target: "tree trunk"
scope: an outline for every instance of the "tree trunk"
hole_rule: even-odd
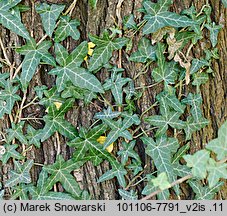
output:
[[[204,147],[207,142],[213,138],[217,137],[217,133],[218,129],[226,119],[227,110],[226,97],[226,84],[227,82],[225,74],[227,70],[227,66],[226,62],[227,56],[227,26],[226,22],[227,18],[227,10],[222,6],[221,1],[213,0],[209,0],[213,9],[212,16],[214,22],[225,25],[219,34],[218,43],[218,47],[221,60],[213,62],[213,66],[215,73],[215,77],[210,76],[209,82],[202,86],[203,108],[204,117],[210,120],[210,124],[199,132],[195,133],[190,143],[192,153]],[[81,39],[78,43],[84,40],[88,40],[89,33],[99,35],[106,28],[112,27],[116,24],[121,28],[124,15],[134,14],[137,22],[142,21],[142,15],[138,11],[141,6],[142,0],[122,0],[106,0],[98,0],[97,9],[92,9],[88,3],[88,0],[79,0],[71,16],[79,19],[81,23],[80,27]],[[104,162],[99,166],[95,167],[88,161],[80,170],[73,172],[82,189],[88,190],[93,199],[120,199],[117,190],[120,186],[113,180],[106,181],[98,184],[96,182],[98,178],[110,168],[108,162]],[[95,102],[87,107],[81,100],[74,107],[67,117],[70,122],[76,126],[88,126],[92,124],[93,114],[99,110],[95,104]],[[42,143],[41,149],[32,148],[28,155],[32,159],[37,163],[51,164],[55,162],[56,155],[57,151],[56,136],[52,136],[49,140]],[[42,28],[40,16],[34,10],[35,1],[25,0],[24,3],[33,9],[23,14],[23,22],[36,40],[37,41],[43,37],[44,33]],[[1,37],[5,47],[8,47],[7,53],[12,63],[15,60],[17,68],[20,64],[22,59],[10,47],[24,44],[23,39],[19,39],[16,35],[1,27]],[[35,93],[33,89],[37,85],[46,85],[50,87],[54,85],[54,78],[46,73],[48,67],[40,65],[38,71],[30,84],[26,102],[31,101],[34,97]],[[148,88],[137,103],[137,110],[140,114],[150,107],[155,102],[155,97],[160,91],[162,86],[159,85],[153,88]],[[142,64],[129,62],[126,58],[131,54],[122,50],[122,67],[125,68],[125,74],[129,77],[133,77],[141,71]],[[206,0],[174,0],[172,11],[180,12],[194,4],[199,12]],[[138,140],[137,147],[144,165],[148,164],[144,174],[152,172],[153,168],[149,157],[145,155],[143,144]],[[139,76],[135,81],[135,86],[148,85],[152,84],[152,79],[149,72]],[[33,105],[25,109],[23,115],[27,116],[31,113],[37,113],[37,117],[42,117],[44,112],[43,107]],[[72,153],[70,148],[66,144],[64,138],[60,136],[61,146],[60,152],[66,159],[70,158]],[[201,54],[203,47],[201,43],[196,47],[192,50],[194,56],[198,58]],[[32,170],[32,179],[36,183],[40,171],[40,167],[36,166]],[[75,41],[70,38],[66,40],[64,45],[71,51],[75,46]],[[3,167],[2,172],[5,181],[12,165],[10,163]],[[227,199],[227,183],[221,191],[218,198]],[[0,120],[0,129],[4,129],[8,127],[9,123],[9,119]],[[73,0],[51,0],[50,3],[63,3],[69,6]],[[109,74],[103,69],[98,75],[103,82]],[[41,122],[29,122],[37,129],[43,127]],[[142,189],[145,185],[142,183],[136,186],[140,198]],[[143,33],[134,38],[133,43],[137,44]],[[114,62],[118,64],[118,51],[114,55]],[[154,114],[158,111],[154,108],[147,114]],[[190,191],[184,197],[190,198]],[[136,51],[136,46],[134,46],[131,52]],[[62,190],[60,184],[58,191]],[[185,93],[188,90],[184,89]]]

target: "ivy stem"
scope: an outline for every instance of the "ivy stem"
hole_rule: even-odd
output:
[[[146,170],[144,170],[142,171],[133,178],[128,184],[125,189],[126,190],[128,190],[133,183],[137,178],[141,177],[141,176],[144,172]],[[145,167],[144,166],[144,168],[145,168]]]
[[[135,139],[139,137],[144,134],[147,136],[147,132],[149,132],[155,129],[157,129],[157,127],[153,127],[149,129],[145,131],[145,130],[141,128],[141,129],[143,132],[135,136],[132,137]]]
[[[150,88],[151,88],[156,86],[162,82],[158,82],[156,83],[155,83],[151,85],[147,86],[143,86],[135,87],[135,90],[142,89],[147,88],[145,89]]]
[[[154,107],[157,106],[158,102],[156,102],[153,104],[141,114],[140,119],[142,119],[145,114]]]
[[[165,189],[168,189],[178,184],[180,184],[185,181],[193,177],[191,173],[190,175],[185,176],[171,183],[169,187]],[[148,195],[142,198],[141,200],[147,200],[158,194],[162,192],[163,191],[159,189],[159,190],[156,191],[151,193],[151,194]]]
[[[39,97],[37,95],[33,100],[22,107],[22,109],[24,109],[31,105],[33,105],[35,100]]]
[[[4,46],[2,40],[0,36],[0,45],[3,52],[4,57],[8,66],[11,66],[12,65],[8,57]]]

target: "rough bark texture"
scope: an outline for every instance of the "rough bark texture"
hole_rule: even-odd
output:
[[[227,66],[226,62],[227,56],[227,22],[227,11],[222,5],[220,0],[210,0],[213,10],[213,20],[217,23],[225,25],[219,34],[218,45],[220,56],[220,60],[213,63],[213,67],[215,72],[215,77],[210,77],[209,82],[202,86],[203,103],[203,107],[204,116],[210,120],[210,124],[200,132],[194,134],[191,143],[191,152],[194,152],[204,147],[206,142],[217,136],[217,131],[226,118],[227,111],[226,96],[227,79],[226,76]],[[97,10],[93,10],[89,5],[87,0],[79,0],[73,12],[72,16],[78,18],[81,22],[80,30],[83,41],[88,39],[88,33],[99,35],[103,29],[113,26],[116,22],[120,24],[124,16],[134,13],[137,21],[141,21],[141,14],[137,11],[141,6],[142,0],[124,0],[120,10],[121,18],[116,17],[117,7],[119,0],[98,0]],[[87,189],[94,199],[119,199],[117,192],[118,186],[114,180],[109,181],[99,184],[95,182],[105,171],[109,169],[109,164],[105,161],[101,166],[95,167],[89,161],[82,169],[75,172],[75,176],[80,183],[82,188]],[[98,111],[98,106],[93,104],[86,106],[80,100],[72,111],[67,115],[69,121],[76,126],[87,126],[92,124],[92,118],[94,113]],[[54,163],[57,150],[56,139],[54,135],[52,138],[42,144],[41,149],[37,150],[33,148],[29,153],[29,158],[34,158],[36,163],[50,164]],[[38,40],[44,35],[39,15],[34,10],[34,1],[24,0],[25,4],[31,6],[32,10],[23,14],[23,21],[34,37]],[[16,68],[21,62],[21,58],[10,47],[16,45],[22,45],[24,41],[8,31],[1,27],[1,36],[7,49],[7,53],[11,60],[16,62]],[[50,87],[54,84],[54,79],[46,73],[47,69],[41,65],[30,85],[27,97],[27,103],[34,98],[34,93],[33,88],[37,85],[46,85]],[[142,97],[137,103],[138,112],[141,113],[154,103],[155,97],[160,90],[162,86],[157,86],[154,88],[148,88],[144,93]],[[198,1],[196,0],[174,0],[172,10],[179,12],[193,4],[199,9],[205,4],[205,0]],[[122,65],[126,70],[127,76],[133,77],[141,71],[142,65],[127,62],[128,53],[122,52]],[[38,106],[34,106],[24,110],[23,116],[34,115],[40,118],[43,114],[45,108]],[[149,158],[145,156],[143,147],[141,142],[137,142],[137,147],[143,161],[147,166],[145,173],[149,173],[152,169],[152,165]],[[136,81],[136,86],[147,85],[153,84],[148,70],[148,73],[140,76]],[[61,152],[67,160],[71,155],[71,150],[66,145],[64,138],[60,137],[61,143]],[[195,57],[200,57],[203,47],[202,43],[192,50]],[[40,167],[35,167],[32,171],[32,177],[35,182],[37,180]],[[75,47],[75,43],[72,39],[67,39],[66,44],[70,51]],[[2,171],[5,181],[7,178],[6,174],[11,167],[11,163],[3,167]],[[9,123],[8,119],[0,120],[0,129],[8,127]],[[68,0],[51,0],[50,3],[65,3],[69,6],[72,1]],[[218,198],[227,198],[227,185],[220,193]],[[105,70],[98,74],[102,81],[108,76]],[[42,122],[33,122],[29,122],[36,128],[42,127]],[[184,188],[185,198],[190,198],[190,191]],[[144,185],[138,185],[137,189],[140,195],[141,190]],[[139,41],[140,35],[134,39],[134,44]],[[154,109],[147,114],[153,114],[158,111]],[[115,53],[115,60],[117,64],[118,53]],[[134,47],[132,51],[137,50]]]

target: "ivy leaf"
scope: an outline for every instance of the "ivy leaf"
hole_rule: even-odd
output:
[[[102,149],[102,146],[97,140],[100,136],[104,134],[107,129],[107,126],[103,124],[96,126],[89,131],[88,131],[83,128],[81,129],[79,133],[79,137],[75,138],[75,139],[68,143],[68,145],[75,148],[76,149],[73,156],[75,161],[79,161],[83,160],[86,155],[86,154],[88,151],[90,152],[95,150],[97,155],[101,158],[103,158],[105,159],[109,157],[109,155],[107,151]]]
[[[14,187],[13,186],[14,191],[15,192],[11,195],[10,200],[15,200],[19,198],[21,200],[29,200],[28,193],[28,185],[23,183],[18,185]]]
[[[148,61],[155,61],[156,59],[156,54],[155,56],[156,50],[156,46],[152,46],[150,40],[144,37],[139,41],[138,47],[138,51],[133,53],[128,60],[136,62],[140,62],[144,63]]]
[[[124,17],[123,23],[124,25],[124,30],[129,29],[133,29],[137,30],[138,28],[136,22],[134,20],[134,15],[132,14],[129,15]]]
[[[148,181],[146,186],[143,188],[142,193],[143,195],[147,195],[151,194],[151,193],[156,191],[160,189],[159,188],[154,186],[152,182],[152,180],[156,177],[151,174],[147,174],[146,177]],[[169,190],[166,190],[168,189],[162,191],[157,195],[159,200],[168,200],[170,195]]]
[[[132,190],[128,191],[122,189],[118,189],[119,195],[123,198],[121,199],[128,200],[138,200],[138,196],[136,192]]]
[[[15,138],[19,140],[22,144],[27,144],[28,141],[27,140],[25,136],[24,135],[22,130],[25,122],[23,121],[19,122],[21,123],[16,124],[12,123],[11,126],[13,127],[6,130],[7,132],[7,141],[10,142]]]
[[[76,19],[70,20],[70,17],[68,16],[62,16],[60,20],[60,22],[55,32],[55,39],[54,37],[55,42],[59,42],[64,40],[66,37],[71,36],[74,40],[78,40],[80,37],[80,33],[77,28],[80,24],[80,22]]]
[[[125,139],[132,140],[133,137],[132,136],[127,129],[132,125],[135,124],[139,125],[140,121],[137,115],[135,113],[133,116],[125,114],[125,119],[124,117],[123,122],[122,119],[117,120],[119,121],[115,121],[108,119],[103,119],[103,120],[111,129],[111,130],[107,136],[106,140],[104,144],[104,148],[106,148],[113,143],[120,137],[124,137]]]
[[[85,68],[79,67],[84,60],[84,58],[87,54],[88,47],[87,46],[87,42],[82,42],[71,54],[67,56],[67,54],[65,50],[61,45],[57,44],[55,48],[58,61],[61,65],[63,67],[57,67],[53,69],[48,74],[57,75],[57,77],[56,84],[59,92],[65,89],[67,81],[71,81],[72,82],[74,86],[82,88],[87,89],[93,92],[103,92],[103,89],[101,84],[97,78],[92,74],[88,72]]]
[[[40,100],[39,104],[44,105],[46,107],[48,107],[54,104],[55,102],[64,103],[65,100],[61,98],[60,94],[57,90],[57,87],[55,86],[53,87],[52,88],[48,90],[45,88],[44,87],[43,93],[45,97],[44,97]]]
[[[164,81],[165,85],[172,84],[174,84],[178,74],[179,70],[177,67],[177,64],[174,62],[167,62],[166,63],[164,54],[163,54],[165,50],[165,46],[163,44],[159,43],[158,42],[157,47],[156,54],[158,67],[153,70],[152,75],[152,76],[156,82],[159,82]]]
[[[112,56],[112,52],[115,50],[119,50],[120,49],[125,45],[127,44],[128,40],[127,38],[123,38],[111,39],[108,32],[106,30],[101,37],[96,36],[92,35],[89,35],[90,40],[95,44],[96,44],[96,48],[95,48],[91,58],[90,58],[88,70],[92,72],[100,68],[107,63]]]
[[[173,111],[166,110],[164,109],[168,106],[164,106],[161,110],[161,114],[163,115],[156,115],[150,116],[144,119],[145,121],[154,126],[156,126],[159,128],[156,133],[156,138],[165,134],[168,128],[168,125],[172,127],[173,128],[179,129],[183,129],[185,126],[185,122],[181,121],[179,118],[181,115],[181,113]]]
[[[187,164],[188,167],[192,167],[192,172],[193,176],[197,178],[202,179],[206,178],[207,172],[206,168],[208,161],[210,157],[210,153],[206,150],[199,150],[201,151],[197,151],[195,154],[191,155],[186,155],[182,157],[186,160]]]
[[[212,46],[214,47],[217,45],[218,35],[218,34],[221,28],[222,30],[223,26],[221,25],[216,25],[214,21],[212,24],[205,24],[205,26],[210,32],[210,38]]]
[[[31,178],[29,173],[32,166],[34,162],[32,161],[34,160],[27,160],[22,166],[18,161],[14,161],[15,169],[10,171],[10,179],[8,180],[7,181],[5,185],[7,187],[11,187],[17,185],[19,183],[29,183],[31,182]]]
[[[219,182],[218,184],[211,188],[210,188],[207,186],[203,186],[200,181],[190,180],[189,179],[189,184],[192,188],[195,193],[196,193],[195,200],[210,200],[214,199],[215,194],[221,190],[219,189],[223,186],[223,182]]]
[[[6,84],[7,81],[5,80],[9,78],[10,74],[8,73],[1,73],[0,76],[0,87],[5,88]]]
[[[155,178],[151,180],[154,186],[157,187],[158,187],[162,190],[163,190],[167,189],[171,187],[171,185],[168,180],[167,174],[165,172],[161,172],[163,173],[158,174],[157,178]]]
[[[69,54],[67,50],[66,50],[64,46],[63,46],[59,43],[55,43],[54,47],[55,46],[56,61],[57,61],[59,65],[64,66],[66,66],[67,63],[66,62],[67,57],[68,59]]]
[[[52,45],[53,44],[49,41],[43,41],[40,45],[36,45],[35,41],[29,41],[27,44],[20,48],[17,48],[17,52],[21,54],[25,55],[25,57],[22,64],[22,71],[21,75],[20,80],[22,84],[23,88],[26,88],[29,82],[30,82],[34,75],[41,60],[45,61],[44,62],[53,66],[57,65],[56,64],[54,59],[48,51],[48,50]]]
[[[1,24],[5,27],[19,35],[23,37],[24,38],[29,40],[30,38],[29,34],[27,30],[21,22],[16,16],[12,15],[10,11],[8,11],[8,10],[19,2],[15,1],[10,3],[8,1],[5,5],[5,3],[1,2],[0,9],[0,24]]]
[[[135,146],[136,142],[136,140],[132,140],[134,141],[128,142],[130,143],[122,142],[122,145],[123,149],[117,152],[119,153],[117,153],[120,157],[121,155],[121,162],[122,164],[126,164],[127,160],[128,162],[129,157],[136,159],[137,161],[141,161],[140,160],[138,153],[133,150]]]
[[[104,181],[109,180],[115,177],[116,177],[120,185],[125,188],[126,187],[126,183],[124,175],[128,174],[126,173],[128,172],[124,169],[123,165],[120,164],[116,162],[114,163],[112,163],[112,165],[114,164],[113,168],[110,170],[106,172],[98,179],[97,183],[99,183]]]
[[[9,0],[11,1],[7,0],[1,0],[0,5],[0,10],[8,10],[12,8],[22,1],[23,0]]]
[[[28,187],[28,191],[29,191],[31,195],[33,200],[69,200],[74,199],[73,197],[66,193],[60,192],[56,192],[48,191],[48,193],[45,189],[45,185],[48,180],[48,174],[44,169],[40,172],[39,177],[39,178],[37,182],[37,186],[32,186]]]
[[[216,153],[218,161],[219,160],[221,160],[227,157],[227,120],[220,128],[218,131],[218,138],[212,140],[206,145],[206,149],[208,149]]]
[[[211,188],[215,186],[219,182],[220,178],[222,178],[227,179],[227,164],[225,163],[217,163],[214,159],[210,158],[208,162],[207,168],[208,174],[208,178],[209,188]]]
[[[191,107],[190,112],[195,120],[196,122],[200,122],[200,120],[203,116],[202,115],[201,107],[200,109],[202,102],[202,98],[201,94],[195,94],[189,93],[187,98],[183,99],[182,102],[186,104],[189,104]]]
[[[142,166],[141,165],[141,161],[139,160],[135,160],[133,158],[131,164],[128,165],[127,168],[133,171],[133,175],[136,176],[139,172],[143,170]]]
[[[36,130],[31,126],[29,125],[28,124],[26,137],[28,141],[28,144],[32,145],[34,144],[37,148],[41,148],[40,147],[41,131],[43,130]]]
[[[191,174],[191,169],[185,165],[178,164],[180,163],[178,162],[174,162],[173,164],[172,162],[173,169],[175,174],[180,177],[184,177]]]
[[[198,86],[198,87],[203,84],[205,84],[209,79],[209,77],[207,73],[201,72],[203,73],[197,73],[193,74],[193,80],[192,85]]]
[[[70,99],[64,102],[58,110],[54,104],[48,108],[48,113],[45,117],[44,115],[45,127],[42,129],[41,134],[41,140],[42,142],[47,139],[57,131],[64,136],[70,139],[77,137],[77,133],[78,135],[76,128],[67,121],[65,119],[65,114],[73,105],[73,99]]]
[[[225,8],[227,8],[227,0],[222,0],[222,2]]]
[[[13,86],[10,80],[8,78],[7,81],[4,82],[3,80],[2,84],[4,85],[4,89],[0,91],[0,119],[5,113],[10,114],[14,106],[15,102],[21,100],[21,98],[17,93],[17,92],[19,88],[18,86]]]
[[[198,131],[203,128],[210,123],[209,122],[207,119],[206,119],[202,117],[198,118],[200,119],[195,120],[195,118],[191,116],[190,115],[185,123],[185,125],[184,129],[186,136],[186,140],[190,140],[192,135],[192,133],[196,132],[197,131]]]
[[[103,120],[104,119],[113,119],[117,117],[122,113],[120,112],[114,111],[110,108],[112,107],[108,107],[107,109],[103,109],[103,111],[101,112],[96,113],[94,117],[94,118]]]
[[[4,144],[5,152],[0,159],[2,161],[3,165],[7,163],[10,158],[16,159],[20,160],[24,158],[20,153],[15,150],[19,147],[18,146],[17,144]]]
[[[193,59],[191,64],[190,73],[191,74],[193,74],[203,67],[205,66],[209,66],[209,62],[207,60],[203,59]]]
[[[120,73],[115,70],[111,73],[111,77],[105,81],[104,85],[103,86],[104,90],[111,90],[112,94],[113,95],[117,105],[120,106],[122,105],[123,101],[123,86],[131,80],[130,78],[123,78],[122,76],[122,72],[120,72]]]
[[[66,161],[65,161],[61,155],[58,155],[54,164],[46,166],[44,166],[43,170],[51,175],[47,180],[45,183],[44,190],[45,192],[51,190],[55,183],[60,182],[65,190],[69,193],[76,197],[80,197],[82,191],[79,186],[75,179],[70,173],[74,170],[78,169],[82,166],[83,162],[76,162],[71,159]]]
[[[92,8],[96,9],[97,4],[98,0],[89,0],[89,4],[90,4]]]
[[[172,156],[177,150],[179,146],[177,139],[173,138],[167,138],[166,136],[162,136],[156,140],[156,143],[152,138],[148,137],[142,137],[141,139],[145,145],[148,145],[145,149],[146,154],[147,154],[153,159],[155,164],[157,168],[160,173],[165,172],[170,182],[174,182],[175,181],[177,177],[175,173],[174,172],[173,167],[171,162]],[[175,187],[175,190],[177,190],[177,187]]]
[[[195,23],[193,20],[185,16],[170,12],[167,11],[172,2],[171,0],[159,0],[158,3],[153,3],[149,1],[144,1],[143,4],[144,9],[146,14],[144,18],[147,22],[144,27],[143,30],[143,34],[148,34],[153,33],[160,29],[161,28],[166,26],[179,27],[185,27],[194,25]]]
[[[49,5],[45,3],[43,3],[36,6],[36,11],[40,14],[42,21],[44,29],[47,35],[51,37],[56,25],[56,22],[60,14],[64,9],[65,7],[64,5],[60,5],[54,4]]]

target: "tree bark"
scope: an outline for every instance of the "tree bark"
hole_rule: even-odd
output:
[[[227,66],[226,62],[227,56],[227,26],[226,22],[227,18],[227,10],[222,6],[221,1],[213,0],[209,1],[213,9],[212,20],[224,26],[219,35],[218,42],[218,47],[220,56],[220,60],[212,62],[215,73],[215,77],[210,76],[209,82],[202,86],[203,105],[202,106],[204,117],[210,120],[210,124],[199,132],[194,134],[190,142],[191,154],[204,147],[207,142],[216,137],[218,129],[226,119],[227,110],[226,97],[227,78],[226,77]],[[141,6],[142,0],[124,0],[118,9],[120,0],[108,0],[98,1],[97,9],[92,9],[88,3],[88,0],[79,0],[71,16],[79,19],[81,23],[80,29],[81,35],[81,41],[76,42],[69,38],[63,43],[70,51],[80,42],[84,40],[88,40],[89,33],[99,35],[106,28],[112,27],[116,24],[121,25],[124,15],[134,14],[137,22],[142,21],[142,15],[138,11]],[[88,190],[93,199],[120,199],[117,190],[120,186],[113,180],[107,181],[97,184],[97,179],[110,168],[106,161],[99,166],[95,167],[89,161],[79,170],[73,173],[82,188]],[[77,103],[67,116],[68,120],[75,126],[91,126],[94,113],[100,110],[93,104],[86,106],[81,100]],[[42,143],[41,149],[32,148],[28,155],[38,163],[51,164],[55,162],[57,151],[56,136],[52,136],[49,140]],[[40,16],[35,12],[34,7],[35,2],[28,0],[23,2],[33,8],[23,14],[23,22],[36,40],[40,40],[44,34],[42,27]],[[17,68],[23,59],[10,48],[15,45],[19,46],[24,44],[24,40],[15,35],[2,27],[0,27],[1,37],[7,50],[7,53],[11,62],[15,61]],[[46,73],[50,69],[45,66],[39,66],[38,71],[30,84],[26,102],[27,103],[33,99],[35,94],[33,88],[37,85],[46,85],[50,87],[54,85],[54,78]],[[142,97],[137,103],[137,111],[141,114],[154,103],[155,97],[161,90],[163,86],[159,85],[153,88],[148,88],[144,93]],[[122,50],[122,67],[125,68],[125,74],[129,77],[133,77],[141,71],[142,64],[129,62],[127,58],[130,54]],[[180,12],[194,4],[199,11],[205,3],[205,0],[175,0],[171,9],[176,12]],[[144,147],[141,141],[137,141],[137,150],[138,150],[144,165],[147,164],[144,174],[152,172],[153,168],[150,158],[145,155]],[[24,110],[23,117],[36,113],[38,117],[42,117],[44,113],[44,108],[38,105],[34,105]],[[148,85],[152,84],[151,69],[147,73],[140,76],[135,81],[135,86]],[[60,152],[66,159],[70,158],[72,154],[71,150],[66,144],[66,140],[60,136],[61,146]],[[202,55],[203,44],[201,43],[192,49],[192,55],[197,58]],[[36,166],[32,170],[32,179],[36,183],[40,171],[40,167]],[[4,181],[6,181],[9,169],[13,167],[9,162],[2,170]],[[218,198],[227,199],[227,183],[224,188],[220,191]],[[0,120],[0,129],[6,129],[9,125],[9,119]],[[109,76],[106,70],[102,70],[98,75],[102,82]],[[73,0],[51,0],[50,3],[63,3],[69,6]],[[29,122],[37,129],[43,127],[43,122]],[[142,189],[145,185],[142,183],[136,186],[140,198]],[[141,34],[133,39],[133,43],[137,44],[142,35]],[[149,115],[157,113],[157,109],[155,107],[146,114]],[[116,51],[113,62],[118,63],[118,54]],[[189,198],[192,192],[188,191],[184,198]],[[134,46],[131,52],[136,51],[136,46]],[[120,12],[120,17],[115,14]],[[187,94],[187,88],[183,91]],[[62,190],[59,185],[59,190]]]

